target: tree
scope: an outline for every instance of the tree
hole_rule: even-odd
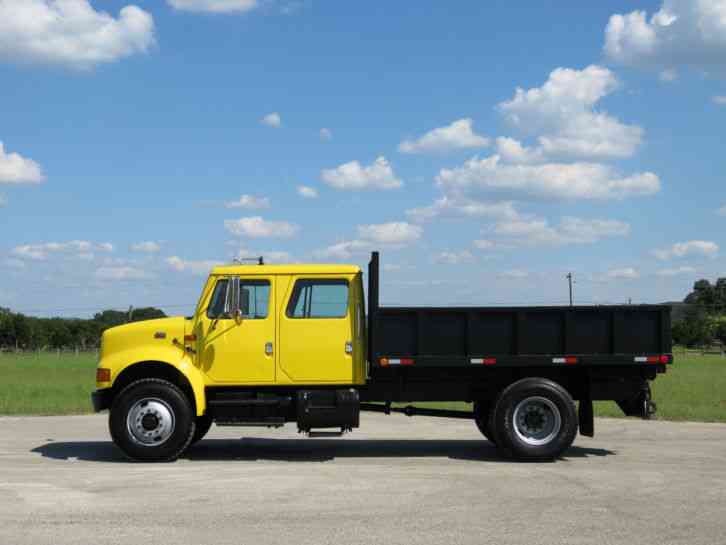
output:
[[[703,309],[696,306],[692,306],[687,310],[683,319],[676,322],[672,325],[672,335],[674,343],[690,347],[703,345],[712,342],[714,332],[713,321],[709,319],[706,313]]]
[[[87,349],[98,345],[102,334],[108,328],[124,324],[129,321],[129,312],[106,310],[94,315],[93,319],[65,318],[45,318],[29,317],[19,313],[14,313],[8,309],[0,307],[0,349],[10,349],[75,348]],[[147,307],[134,310],[131,314],[131,321],[139,321],[165,317],[164,312],[153,307]]]

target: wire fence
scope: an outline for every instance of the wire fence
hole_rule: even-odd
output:
[[[7,347],[0,347],[0,362],[4,358],[13,358],[44,359],[53,358],[62,359],[70,357],[80,358],[83,357],[92,357],[97,359],[99,356],[99,348],[84,349],[77,347],[31,349],[27,349]]]

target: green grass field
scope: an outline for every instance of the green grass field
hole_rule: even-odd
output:
[[[63,355],[59,358],[55,353],[29,354],[14,354],[2,353],[0,357],[0,415],[42,415],[79,414],[91,412],[90,393],[95,387],[95,374],[96,358],[95,354]]]
[[[43,354],[17,355],[4,353],[0,357],[0,415],[39,415],[87,413],[91,411],[90,394],[94,387],[96,358],[94,354],[70,355]],[[658,405],[658,418],[668,420],[686,420],[712,422],[726,422],[726,359],[718,356],[677,356],[675,364],[670,367],[667,374],[659,376],[652,385],[654,398]],[[596,402],[596,412],[598,416],[623,417],[615,402]],[[470,410],[471,405],[464,403],[417,404],[418,405]]]

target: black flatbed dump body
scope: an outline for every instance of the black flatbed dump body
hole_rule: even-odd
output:
[[[379,302],[379,253],[374,252],[369,265],[368,348],[370,367],[370,396],[397,400],[472,400],[485,391],[518,376],[543,376],[568,384],[576,398],[625,400],[636,395],[645,381],[666,370],[666,366],[672,362],[670,307],[665,305],[509,307],[380,307]]]

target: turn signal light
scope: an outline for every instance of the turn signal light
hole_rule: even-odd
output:
[[[111,378],[111,370],[107,368],[97,368],[96,373],[96,382],[110,382]]]

